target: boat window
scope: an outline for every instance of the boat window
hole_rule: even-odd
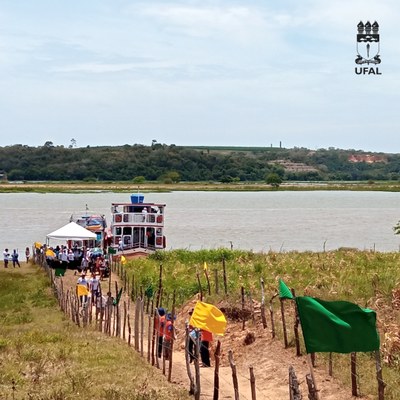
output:
[[[123,230],[123,235],[131,235],[132,233],[132,228],[130,227],[124,227]]]
[[[116,235],[120,236],[122,233],[122,228],[120,227],[116,227],[115,231],[115,235]]]

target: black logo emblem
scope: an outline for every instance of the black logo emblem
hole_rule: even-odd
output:
[[[357,57],[355,60],[356,63],[360,65],[365,64],[381,64],[380,54],[379,56],[380,49],[380,45],[379,24],[375,21],[372,25],[368,20],[365,25],[361,20],[357,26],[358,33],[357,34]]]

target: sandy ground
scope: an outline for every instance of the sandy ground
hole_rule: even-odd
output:
[[[250,382],[249,367],[253,366],[255,378],[257,400],[289,400],[288,379],[288,372],[289,366],[293,366],[300,384],[300,388],[304,399],[309,395],[305,378],[310,371],[308,365],[306,356],[296,357],[294,347],[285,349],[282,341],[278,339],[272,339],[268,328],[264,330],[260,321],[256,321],[255,325],[248,321],[244,331],[241,322],[228,321],[228,328],[225,336],[220,338],[222,347],[221,367],[219,373],[220,382],[219,399],[235,399],[232,378],[232,371],[228,362],[228,351],[232,349],[237,369],[240,400],[252,400]],[[178,313],[176,323],[177,339],[174,345],[172,376],[172,381],[189,390],[189,379],[187,373],[184,350],[184,335],[185,321],[188,317],[188,311],[194,306],[196,299],[185,305]],[[353,399],[350,387],[343,387],[322,368],[318,367],[318,362],[314,372],[319,392],[320,400],[347,400]],[[214,387],[214,368],[200,368],[201,378],[201,399],[212,399]],[[63,279],[65,289],[74,287],[78,278],[72,271],[68,271]],[[249,345],[244,345],[244,339],[249,331],[254,333],[255,341]],[[112,274],[112,288],[116,287],[114,281],[119,282],[118,275]],[[103,292],[108,290],[108,281],[102,281]],[[147,359],[147,342],[144,346],[145,354],[144,358]],[[129,301],[125,293],[122,301]],[[358,397],[365,400],[370,397]],[[212,348],[212,364],[214,364]],[[133,317],[133,309],[130,313]],[[145,316],[145,327],[147,319]]]

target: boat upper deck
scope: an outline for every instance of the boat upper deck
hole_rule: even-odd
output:
[[[149,224],[162,227],[164,224],[164,216],[163,218],[165,204],[147,203],[112,203],[111,207],[112,219],[112,224],[115,225],[150,225]]]

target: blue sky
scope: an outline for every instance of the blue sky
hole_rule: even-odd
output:
[[[400,53],[398,23],[400,3],[396,1],[344,0],[261,1],[249,0],[194,1],[54,0],[0,0],[0,120],[1,146],[20,144],[39,146],[48,141],[67,147],[74,138],[78,147],[99,145],[150,144],[153,139],[160,143],[186,145],[278,146],[290,147],[362,149],[368,151],[400,152]],[[381,37],[381,75],[355,75],[356,26],[360,20],[379,21]]]

